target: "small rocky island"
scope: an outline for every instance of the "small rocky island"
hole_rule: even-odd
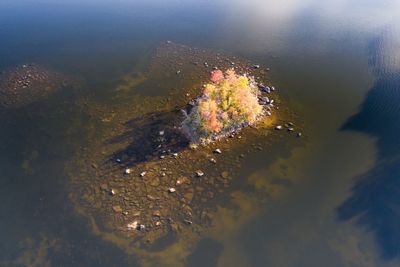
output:
[[[7,108],[16,108],[21,107],[36,101],[68,85],[69,83],[69,79],[63,75],[54,71],[49,70],[36,64],[23,64],[0,74],[0,106]]]
[[[182,129],[192,143],[200,143],[205,144],[236,133],[242,128],[246,126],[253,125],[265,114],[270,115],[270,100],[266,97],[262,97],[257,85],[253,77],[249,77],[247,74],[241,75],[236,74],[235,69],[228,69],[224,74],[221,70],[217,69],[211,72],[211,83],[204,85],[203,94],[192,103],[191,109],[188,114],[184,111],[186,118],[183,122]],[[265,109],[261,104],[265,105]]]
[[[176,247],[178,243],[189,253],[203,233],[212,226],[220,204],[225,203],[231,198],[232,189],[231,184],[246,157],[264,150],[284,135],[295,136],[290,129],[296,126],[284,122],[293,117],[288,108],[282,108],[275,112],[282,103],[267,77],[268,69],[243,59],[209,50],[191,47],[166,41],[156,49],[147,67],[145,78],[140,78],[140,86],[130,78],[123,77],[120,82],[126,90],[116,90],[115,102],[106,105],[90,99],[83,101],[83,109],[89,116],[79,116],[79,119],[86,118],[82,123],[88,132],[88,142],[77,154],[66,168],[71,178],[71,198],[80,214],[88,218],[95,233],[125,249],[151,259],[161,250]],[[139,91],[142,87],[152,92]]]

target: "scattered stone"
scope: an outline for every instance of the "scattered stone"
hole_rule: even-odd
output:
[[[214,153],[221,154],[222,153],[221,149],[218,148],[214,150]]]
[[[280,125],[278,125],[274,128],[277,130],[281,130],[282,128],[282,126]]]
[[[125,169],[124,173],[126,174],[130,174],[131,173],[131,169],[127,168],[128,169]]]
[[[210,161],[211,163],[216,164],[216,160],[213,158],[211,158]]]
[[[193,222],[190,220],[186,219],[182,220],[185,221],[183,222],[189,225],[192,225]]]
[[[136,221],[134,221],[132,222],[128,224],[127,223],[127,228],[131,230],[137,230],[138,228],[139,223]]]
[[[172,153],[173,157],[176,158],[178,157],[178,153]]]
[[[115,161],[118,163],[121,163],[123,161],[119,158],[118,157]]]
[[[197,170],[196,173],[197,177],[201,177],[204,176],[204,172],[200,171],[202,170]]]
[[[110,191],[110,195],[112,195],[113,196],[117,194],[115,193],[117,193],[115,189],[111,189]]]
[[[114,206],[112,208],[114,212],[121,213],[122,212],[122,208],[118,205]]]
[[[229,176],[229,172],[228,171],[224,171],[221,173],[221,177],[225,179],[227,179]]]
[[[159,155],[161,156],[158,158],[163,159],[165,158],[165,155]]]
[[[179,70],[175,72],[177,73],[175,74],[180,74],[181,72],[181,70]]]
[[[261,68],[260,67],[260,65],[256,64],[252,66],[252,68],[257,69]]]
[[[168,189],[169,194],[170,193],[172,193],[176,192],[176,189],[172,187]]]
[[[163,171],[161,174],[161,177],[165,177],[166,175],[165,171],[164,173]]]
[[[302,135],[302,133],[300,132],[299,133],[298,132],[296,136],[298,137],[301,137]]]
[[[157,217],[161,217],[161,212],[159,211],[155,211],[153,214],[153,216]]]
[[[140,177],[144,177],[145,176],[147,172],[145,171],[144,171],[140,173]]]
[[[123,215],[127,216],[129,214],[128,211],[124,211],[123,213],[122,211]]]
[[[293,132],[294,130],[294,128],[290,127],[287,129],[289,132]]]

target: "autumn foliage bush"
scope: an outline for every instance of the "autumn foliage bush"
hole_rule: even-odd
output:
[[[253,79],[244,75],[237,75],[233,69],[229,69],[224,73],[219,70],[214,70],[211,74],[211,83],[204,85],[203,94],[197,100],[195,105],[187,116],[182,125],[184,130],[194,142],[206,143],[225,135],[233,132],[243,127],[254,124],[260,117],[263,112],[263,108],[258,102],[258,89]]]

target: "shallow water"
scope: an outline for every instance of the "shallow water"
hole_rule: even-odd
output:
[[[397,194],[399,186],[399,111],[400,33],[397,13],[400,8],[398,1],[301,1],[297,0],[273,1],[178,1],[147,1],[132,3],[128,1],[77,1],[45,0],[38,2],[25,0],[7,1],[0,2],[0,70],[6,70],[14,66],[32,62],[78,78],[84,82],[77,88],[67,88],[22,108],[1,110],[0,178],[0,265],[9,266],[351,266],[399,266],[399,218]],[[302,126],[303,137],[299,143],[286,135],[270,140],[263,150],[248,152],[233,176],[232,183],[216,202],[212,226],[176,244],[153,252],[130,251],[119,237],[95,228],[71,198],[71,180],[66,169],[76,159],[78,151],[92,143],[108,129],[97,118],[114,118],[110,111],[133,101],[136,112],[146,112],[140,106],[140,99],[164,102],[165,97],[186,88],[173,88],[175,84],[169,80],[162,84],[142,83],[153,49],[166,40],[238,56],[272,69],[267,76],[278,89],[285,106],[298,117],[295,123]]]

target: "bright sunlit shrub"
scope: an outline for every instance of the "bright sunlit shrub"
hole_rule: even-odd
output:
[[[253,79],[245,75],[237,75],[233,69],[229,69],[224,73],[219,70],[212,71],[210,79],[212,83],[205,84],[202,96],[198,98],[196,104],[183,122],[183,129],[190,137],[192,141],[206,143],[225,135],[233,132],[245,126],[252,125],[259,119],[263,112],[263,108],[258,102],[258,89]]]

